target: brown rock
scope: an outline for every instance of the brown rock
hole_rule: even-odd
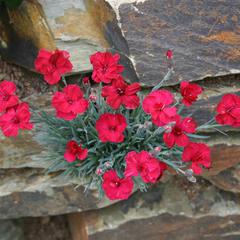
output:
[[[133,80],[138,80],[130,60],[125,56],[125,52],[117,48],[112,48],[112,41],[118,41],[124,49],[126,44],[123,38],[120,30],[115,23],[116,21],[114,12],[104,0],[99,0],[95,1],[89,0],[86,1],[82,0],[76,1],[72,0],[68,1],[63,0],[56,2],[49,0],[39,0],[37,1],[25,0],[17,10],[8,10],[3,7],[0,10],[0,54],[5,58],[12,62],[30,69],[34,70],[34,61],[38,53],[39,49],[44,48],[49,50],[60,49],[69,51],[74,68],[72,73],[91,71],[92,67],[89,60],[89,56],[95,52],[107,50],[117,52],[122,55],[122,60],[126,68],[125,75]],[[105,33],[112,32],[114,39]]]
[[[208,180],[219,188],[223,189],[223,190],[232,192],[236,193],[240,193],[240,165],[238,164],[237,166],[221,171],[220,173],[215,176],[208,177]]]
[[[239,26],[240,20],[238,11],[240,4],[239,0],[228,1],[224,0],[220,1],[210,2],[207,0],[202,1],[192,0],[159,0],[132,1],[121,1],[116,7],[118,12],[122,31],[129,47],[129,55],[133,61],[135,68],[140,80],[148,85],[155,85],[163,76],[167,71],[168,64],[165,59],[165,53],[168,49],[172,49],[174,53],[174,63],[175,73],[171,81],[164,83],[167,85],[171,85],[183,79],[195,80],[204,78],[208,76],[214,76],[223,75],[240,72],[239,64],[240,56],[239,47],[240,31]],[[115,0],[108,0],[113,6]]]
[[[205,176],[212,175],[216,175],[225,170],[232,167],[237,165],[240,161],[240,150],[237,144],[238,140],[239,139],[237,139],[232,136],[227,139],[227,137],[222,137],[222,138],[221,142],[218,138],[215,139],[215,145],[211,145],[214,143],[214,138],[212,142],[210,140],[209,144],[212,146],[211,147],[212,167],[207,171],[205,171]],[[219,140],[218,144],[217,144],[218,139]],[[235,139],[235,143],[234,144],[234,139]],[[228,143],[227,145],[227,141],[229,141]]]
[[[238,240],[240,236],[238,231],[240,224],[240,219],[239,215],[228,216],[223,218],[223,217],[212,216],[210,217],[202,217],[198,219],[193,219],[188,217],[182,216],[174,216],[167,214],[163,214],[159,216],[146,219],[139,219],[133,220],[122,225],[115,229],[111,229],[96,233],[97,234],[90,235],[89,240],[103,240],[107,239],[116,240],[122,240],[124,235],[124,239],[139,240],[151,239],[152,240],[170,240],[214,240],[218,239],[225,240],[225,239],[232,240]]]
[[[1,6],[0,11],[0,50],[1,55],[5,57],[11,61],[16,63],[22,66],[33,66],[33,61],[37,54],[39,48],[43,48],[54,49],[56,46],[49,28],[40,5],[37,1],[24,1],[18,9],[14,10],[9,10]]]

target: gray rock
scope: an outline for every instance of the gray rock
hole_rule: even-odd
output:
[[[0,219],[16,218],[30,216],[34,217],[38,216],[57,215],[73,212],[79,212],[91,209],[95,209],[107,206],[114,203],[104,199],[99,201],[97,192],[94,190],[88,192],[88,195],[84,190],[86,189],[81,185],[75,189],[77,182],[75,182],[71,179],[64,178],[63,176],[56,176],[56,174],[46,175],[42,170],[30,169],[21,169],[17,170],[0,170]]]

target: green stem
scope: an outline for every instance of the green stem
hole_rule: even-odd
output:
[[[171,77],[173,73],[174,72],[172,68],[170,69],[169,69],[167,73],[164,77],[160,82],[160,83],[155,86],[152,90],[153,91],[157,90],[161,88],[163,83],[171,78]]]
[[[74,139],[77,140],[77,136],[74,130],[74,127],[72,123],[74,123],[72,121],[68,121],[68,123],[72,133]]]
[[[66,80],[64,76],[62,76],[62,80],[65,86],[67,86],[67,84]]]
[[[81,116],[79,118],[81,123],[83,126],[86,137],[87,143],[89,142],[88,134],[86,128],[87,130],[87,127],[84,121]]]
[[[153,134],[148,137],[145,141],[147,143],[151,138],[155,137],[155,136],[158,132],[159,134],[163,132],[165,130],[161,127],[160,127],[156,129]],[[161,130],[163,131],[158,131]]]
[[[184,104],[180,104],[179,106],[178,113],[179,115],[181,113],[185,106]]]

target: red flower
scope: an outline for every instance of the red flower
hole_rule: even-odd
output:
[[[127,123],[125,118],[123,115],[119,114],[115,114],[105,113],[106,114],[102,114],[98,120],[96,122],[96,129],[98,133],[99,139],[103,142],[111,142],[118,143],[123,141],[124,139],[124,137],[123,133],[126,127],[127,127]]]
[[[223,96],[217,107],[217,112],[216,121],[220,124],[225,125],[229,125],[235,127],[240,127],[240,97],[234,94],[227,94]]]
[[[119,178],[117,174],[114,170],[110,170],[106,172],[105,172],[103,176],[103,182],[102,187],[105,192],[106,196],[111,200],[126,199],[128,199],[132,192],[134,185],[134,184],[131,178]]]
[[[82,149],[82,145],[78,145],[77,141],[71,140],[67,142],[66,150],[64,156],[67,162],[73,162],[77,159],[76,158],[80,160],[84,160],[87,156],[88,154],[88,150],[83,148]]]
[[[16,85],[12,82],[4,80],[0,84],[0,113],[5,111],[6,109],[14,106],[18,104],[18,98],[15,94],[16,89]]]
[[[157,181],[162,175],[165,170],[167,169],[167,165],[165,163],[161,162],[157,159],[152,156],[146,151],[141,151],[140,153],[134,152],[136,151],[131,151],[126,155],[125,160],[126,158],[126,163],[125,176],[127,177],[138,176],[139,173],[145,183],[153,183]]]
[[[179,116],[177,119],[176,117],[176,124],[172,127],[170,132],[165,132],[163,135],[163,139],[166,145],[170,148],[174,146],[175,144],[181,147],[185,147],[189,143],[189,139],[186,133],[194,133],[196,130],[196,122],[190,117],[188,117],[182,120],[181,119]]]
[[[200,166],[201,165],[205,167],[205,168],[209,168],[211,165],[210,149],[206,144],[202,143],[195,143],[191,142],[190,144],[185,147],[183,153],[182,158],[183,162],[192,162],[191,168],[195,174],[201,174],[202,170]]]
[[[109,52],[98,52],[90,56],[90,61],[93,66],[93,71],[92,78],[95,82],[100,83],[98,82],[110,83],[115,79],[119,78],[120,74],[124,69],[122,65],[118,64],[118,62],[120,58],[119,54],[115,54],[113,55]]]
[[[172,94],[169,91],[165,90],[156,90],[158,91],[154,91],[145,97],[143,101],[143,109],[146,113],[151,114],[152,119],[153,123],[157,125],[158,126],[162,126],[171,122],[173,118],[176,114],[176,110],[178,110],[174,107],[169,107],[170,104],[172,104],[174,99]]]
[[[57,117],[62,118],[66,120],[72,120],[76,118],[77,114],[81,114],[85,112],[88,107],[88,102],[87,100],[83,98],[83,93],[80,88],[80,87],[74,84],[64,87],[63,92],[56,92],[53,97],[52,102],[53,108],[54,106],[57,112]]]
[[[129,109],[134,109],[138,107],[140,103],[140,100],[136,93],[140,90],[140,84],[138,83],[134,83],[129,85],[127,84],[123,81],[114,81],[111,86],[107,86],[103,87],[102,92],[102,96],[106,98],[107,104],[111,106],[113,109],[117,109],[122,105]]]
[[[185,106],[191,106],[193,102],[195,102],[200,94],[201,94],[203,90],[202,89],[199,85],[195,84],[192,84],[187,81],[182,81],[180,85],[180,90],[182,97],[183,97],[182,102]]]
[[[83,83],[84,85],[88,85],[90,82],[89,77],[84,77],[83,79]]]
[[[70,56],[68,52],[67,51],[57,50],[53,52],[48,51],[44,49],[40,49],[38,56],[35,61],[35,67],[37,71],[44,75],[44,80],[50,84],[54,84],[58,83],[61,78],[61,76],[65,74],[66,73],[71,72],[73,67],[70,61],[69,60]]]
[[[166,55],[167,59],[172,59],[173,58],[173,54],[172,50],[167,50]]]
[[[0,118],[0,126],[4,135],[7,137],[11,137],[11,136],[15,137],[18,135],[19,129],[26,130],[30,130],[34,127],[32,123],[30,123],[30,117],[31,115],[29,109],[29,105],[26,103],[20,103],[20,104],[13,107],[7,109],[6,113],[3,114]]]

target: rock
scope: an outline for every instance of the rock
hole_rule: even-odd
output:
[[[167,72],[168,64],[165,59],[165,53],[168,49],[172,49],[174,53],[173,62],[175,73],[171,81],[166,82],[165,85],[172,85],[183,79],[196,80],[211,76],[211,77],[240,72],[239,64],[240,56],[239,46],[240,38],[240,32],[239,28],[240,20],[238,11],[240,4],[239,0],[228,1],[224,0],[220,1],[212,2],[207,1],[177,0],[170,1],[166,0],[161,0],[157,1],[153,0],[136,1],[126,0],[120,1],[108,0],[116,9],[119,15],[119,24],[129,48],[129,58],[133,61],[135,68],[140,80],[148,85],[154,85],[162,79],[163,75]]]
[[[213,240],[218,239],[238,239],[240,236],[238,229],[240,225],[240,207],[238,197],[231,194],[221,191],[204,180],[201,180],[194,184],[188,182],[184,179],[175,178],[165,184],[160,184],[154,187],[147,193],[137,193],[128,200],[116,204],[110,207],[96,211],[91,211],[79,214],[79,218],[84,219],[89,240],[100,240],[104,239],[121,240],[124,234],[124,239],[142,240],[149,239],[155,240],[160,239],[177,239],[192,240],[209,239]]]
[[[239,162],[239,158],[240,150],[238,146],[236,145],[238,141],[238,139],[233,137],[229,137],[229,141],[227,144],[226,137],[223,137],[218,139],[216,138],[211,141],[207,142],[211,147],[212,166],[209,171],[205,171],[205,176],[214,176],[227,169],[237,165]],[[235,143],[234,141],[235,138]]]
[[[89,61],[89,56],[97,51],[105,51],[107,48],[109,51],[118,52],[122,57],[122,61],[126,67],[125,76],[134,80],[138,80],[131,61],[117,48],[112,48],[112,40],[110,36],[106,36],[105,32],[112,31],[113,36],[117,35],[117,39],[121,39],[121,47],[126,45],[122,37],[120,29],[115,27],[118,24],[114,24],[109,25],[110,22],[116,22],[114,11],[110,7],[104,0],[99,0],[95,1],[89,0],[86,1],[82,0],[77,1],[73,0],[67,1],[62,0],[57,2],[49,0],[44,0],[32,1],[28,0],[23,2],[17,10],[8,10],[3,7],[0,10],[0,54],[10,61],[29,69],[34,70],[34,61],[38,53],[39,49],[44,48],[49,50],[53,50],[57,48],[69,51],[74,68],[72,73],[91,71],[92,67]]]
[[[21,227],[14,223],[14,221],[10,220],[1,220],[0,223],[0,239],[5,240],[24,240],[23,233],[23,229],[22,231]]]
[[[50,0],[43,0],[33,1],[27,0],[16,10],[7,10],[2,7],[0,11],[0,27],[1,31],[0,38],[0,52],[3,56],[11,61],[33,70],[33,63],[40,48],[46,48],[50,50],[57,48],[69,50],[74,67],[73,73],[91,71],[91,66],[89,62],[89,56],[94,52],[107,50],[121,54],[122,60],[126,68],[125,76],[132,81],[140,81],[148,85],[154,85],[161,80],[168,70],[169,63],[165,58],[165,53],[168,49],[172,49],[174,53],[173,64],[176,74],[164,85],[173,85],[184,79],[195,80],[211,77],[240,73],[239,65],[240,55],[239,49],[240,31],[238,26],[240,22],[237,9],[240,7],[240,3],[236,0],[229,2],[225,0],[211,4],[207,1],[175,0],[171,1],[165,0],[156,1],[152,0],[110,0],[62,1],[54,2]]]
[[[9,60],[25,67],[32,69],[35,68],[33,64],[38,52],[40,48],[45,48],[49,50],[53,50],[57,48],[68,50],[71,55],[71,60],[76,71],[89,71],[91,67],[88,59],[89,55],[96,51],[105,49],[109,45],[104,37],[100,25],[112,18],[110,11],[107,15],[103,14],[105,5],[95,7],[93,2],[89,1],[86,4],[83,0],[77,1],[60,1],[54,3],[53,1],[40,0],[38,1],[24,1],[18,9],[14,10],[7,10],[2,7],[0,25],[2,31],[1,36],[1,44],[0,53]]]
[[[20,219],[21,224],[24,231],[24,239],[27,240],[33,240],[31,239],[38,240],[72,240],[69,230],[67,221],[66,216],[62,215],[58,216],[49,217],[33,218],[26,218]]]
[[[24,218],[9,220],[0,220],[0,239],[3,240],[33,240],[31,239],[38,240],[68,240],[72,239],[69,232],[67,220],[66,216],[60,215],[61,216],[45,217],[34,217]]]
[[[79,187],[75,189],[76,183],[73,182],[73,179],[64,178],[63,176],[56,176],[56,174],[46,175],[42,170],[32,169],[21,169],[17,170],[0,170],[0,219],[4,219],[24,217],[30,216],[33,217],[39,216],[58,215],[66,213],[85,211],[91,209],[95,209],[107,206],[114,203],[104,199],[99,201],[97,193],[94,189],[87,194],[86,194],[83,186],[78,183]]]
[[[14,10],[9,10],[2,6],[1,5],[0,12],[0,27],[1,31],[0,38],[0,54],[5,57],[11,61],[16,63],[22,66],[33,66],[33,61],[37,54],[39,48],[45,48],[52,49],[56,47],[52,35],[50,31],[47,23],[44,17],[44,14],[38,2],[36,1],[24,1],[18,9]]]
[[[121,225],[115,229],[111,229],[100,232],[90,235],[89,240],[103,240],[105,239],[118,240],[122,239],[120,235],[124,235],[126,239],[137,240],[144,240],[147,238],[153,240],[167,240],[169,239],[174,240],[178,240],[182,239],[187,240],[211,240],[222,239],[235,240],[239,239],[240,235],[238,231],[240,223],[240,218],[238,215],[223,217],[212,216],[210,217],[201,217],[197,219],[194,219],[183,216],[174,216],[167,214],[162,214],[162,215],[155,217],[144,219],[136,219]]]
[[[240,193],[240,165],[238,164],[237,166],[227,169],[225,169],[218,174],[214,176],[209,177],[206,179],[210,180],[211,183],[215,185],[219,188],[223,189],[224,191],[228,191],[236,193]]]

